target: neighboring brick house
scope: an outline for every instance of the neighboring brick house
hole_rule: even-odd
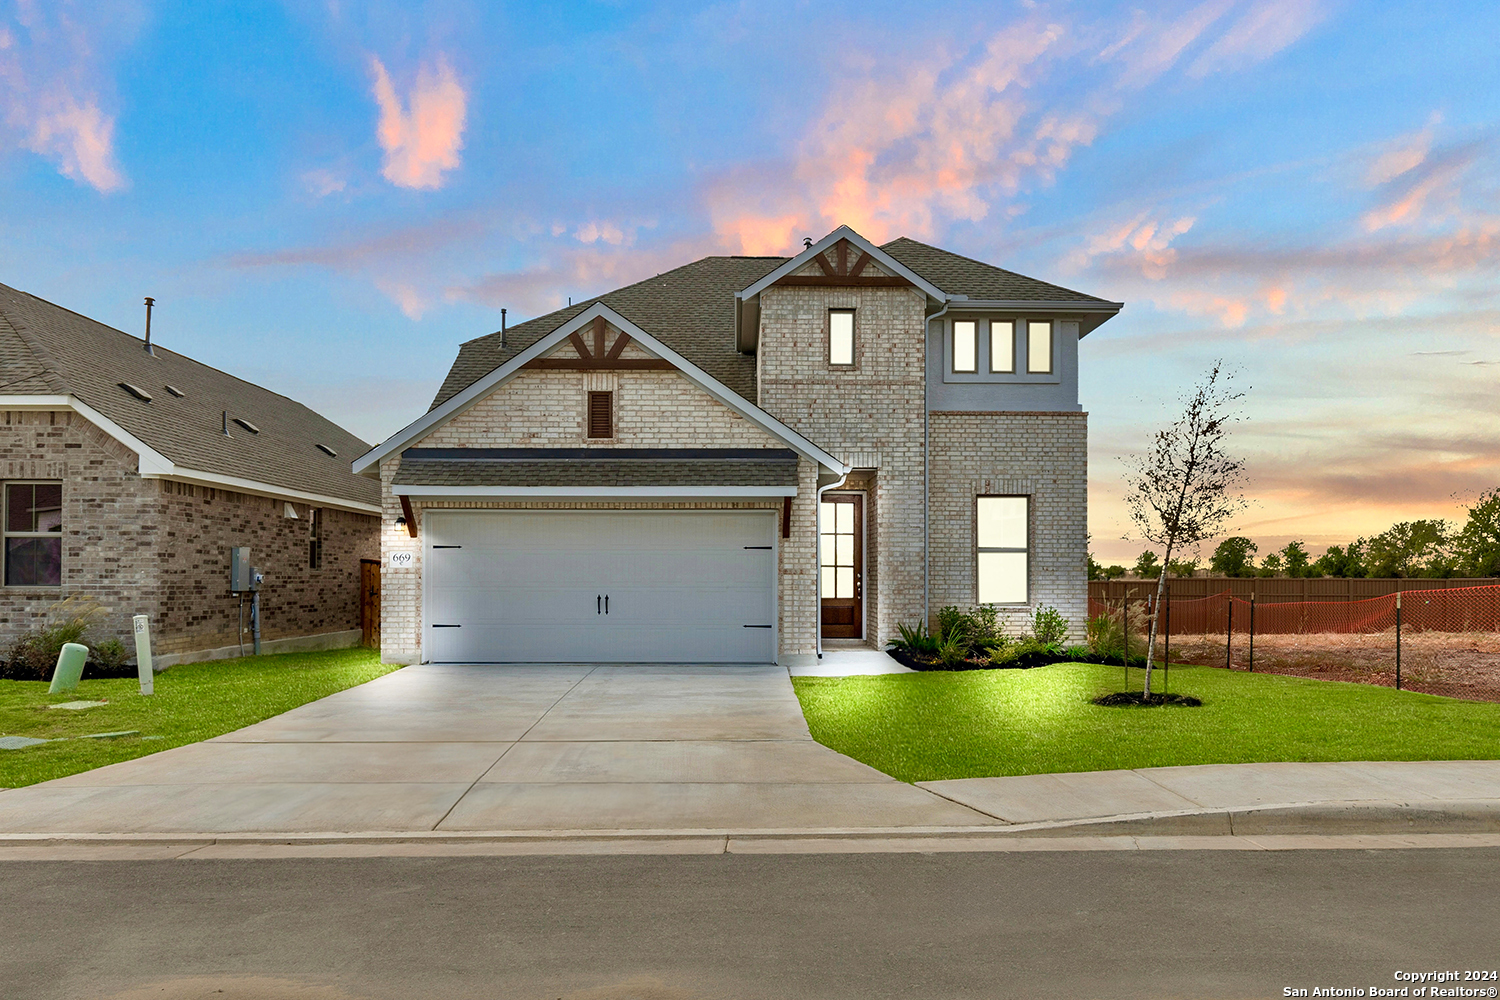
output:
[[[995,604],[1013,629],[1041,604],[1056,606],[1081,633],[1086,611],[1086,418],[1077,401],[1078,341],[1122,307],[903,238],[878,248],[843,226],[795,257],[709,257],[464,345],[428,413],[355,462],[354,471],[381,479],[384,510],[383,656],[387,661],[812,661],[832,639],[883,646],[901,624],[931,619],[945,605]]]
[[[370,573],[378,570],[379,487],[351,473],[348,462],[370,446],[299,403],[162,348],[15,289],[0,285],[0,499],[4,529],[0,555],[0,656],[21,633],[46,621],[51,607],[72,594],[98,601],[108,612],[95,637],[119,636],[130,647],[131,615],[149,614],[158,666],[237,653],[241,638],[241,599],[230,590],[230,548],[248,546],[251,562],[265,577],[261,590],[262,649],[268,651],[358,644]]]

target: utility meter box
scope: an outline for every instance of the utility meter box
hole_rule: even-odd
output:
[[[252,591],[252,569],[250,563],[250,551],[248,547],[233,547],[231,549],[230,588],[232,593],[243,593]]]

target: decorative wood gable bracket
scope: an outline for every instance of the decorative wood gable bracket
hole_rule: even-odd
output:
[[[592,348],[578,331],[571,332],[568,339],[577,353],[577,357],[552,357],[536,358],[521,365],[523,369],[576,370],[600,371],[605,370],[672,370],[676,367],[671,362],[656,358],[624,358],[620,356],[631,341],[629,335],[621,331],[606,353],[606,323],[603,317],[595,317],[592,324]]]
[[[822,271],[822,275],[786,275],[773,283],[780,286],[865,287],[909,287],[912,283],[901,276],[888,276],[879,274],[867,275],[863,273],[872,260],[870,253],[861,250],[850,265],[850,250],[859,250],[846,239],[840,239],[832,249],[836,259],[831,263],[826,252],[815,254],[811,259]]]

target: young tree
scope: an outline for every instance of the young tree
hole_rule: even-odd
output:
[[[1478,577],[1500,576],[1500,487],[1480,496],[1475,504],[1468,509],[1468,517],[1464,526],[1453,539],[1454,553],[1458,560],[1460,572],[1467,576]]]
[[[1135,575],[1143,579],[1148,579],[1159,575],[1162,569],[1162,565],[1156,553],[1148,549],[1143,551],[1138,557],[1133,568]]]
[[[1244,461],[1230,456],[1224,448],[1230,425],[1238,419],[1232,408],[1244,395],[1230,389],[1231,376],[1218,361],[1190,395],[1184,396],[1184,413],[1173,424],[1157,433],[1150,452],[1132,461],[1132,472],[1127,478],[1127,501],[1133,523],[1145,540],[1165,548],[1157,581],[1155,608],[1159,609],[1174,551],[1197,544],[1216,534],[1228,521],[1244,509]],[[1148,642],[1144,696],[1149,699],[1159,615],[1152,616]]]
[[[1359,539],[1344,547],[1333,545],[1313,564],[1313,574],[1341,578],[1362,578],[1366,576],[1364,561],[1364,539]]]
[[[1233,536],[1223,540],[1216,548],[1210,562],[1210,570],[1215,574],[1232,577],[1248,577],[1255,574],[1254,554],[1258,549],[1257,545],[1248,538],[1241,536]]]
[[[1167,564],[1167,570],[1170,575],[1181,578],[1188,578],[1194,576],[1199,567],[1199,561],[1196,557],[1192,559],[1176,559]]]
[[[1255,575],[1262,577],[1274,577],[1281,576],[1284,570],[1281,555],[1277,553],[1271,553],[1266,556],[1259,570]]]

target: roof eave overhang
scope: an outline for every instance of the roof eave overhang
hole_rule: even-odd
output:
[[[353,462],[352,469],[357,474],[377,474],[380,463],[468,409],[489,393],[517,375],[526,364],[545,355],[573,333],[601,318],[627,334],[639,345],[672,365],[711,396],[804,456],[831,470],[846,474],[850,467],[799,433],[748,401],[675,351],[603,303],[595,303],[484,377],[453,396]]]
[[[414,484],[396,484],[391,487],[393,494],[414,499],[520,499],[555,500],[570,499],[589,500],[612,499],[692,500],[711,499],[775,499],[798,496],[797,486],[650,486],[628,487],[604,486],[590,487],[568,486],[441,486]]]
[[[162,478],[190,482],[281,499],[296,500],[316,505],[378,515],[382,508],[377,504],[313,493],[253,480],[190,469],[178,465],[109,418],[73,395],[32,395],[0,396],[0,408],[22,410],[71,409],[136,455],[141,478]]]
[[[1124,308],[1124,302],[1060,300],[988,300],[954,297],[948,308],[950,312],[976,311],[995,312],[1044,312],[1056,315],[1078,315],[1080,322],[1080,337],[1085,336],[1117,314]]]

